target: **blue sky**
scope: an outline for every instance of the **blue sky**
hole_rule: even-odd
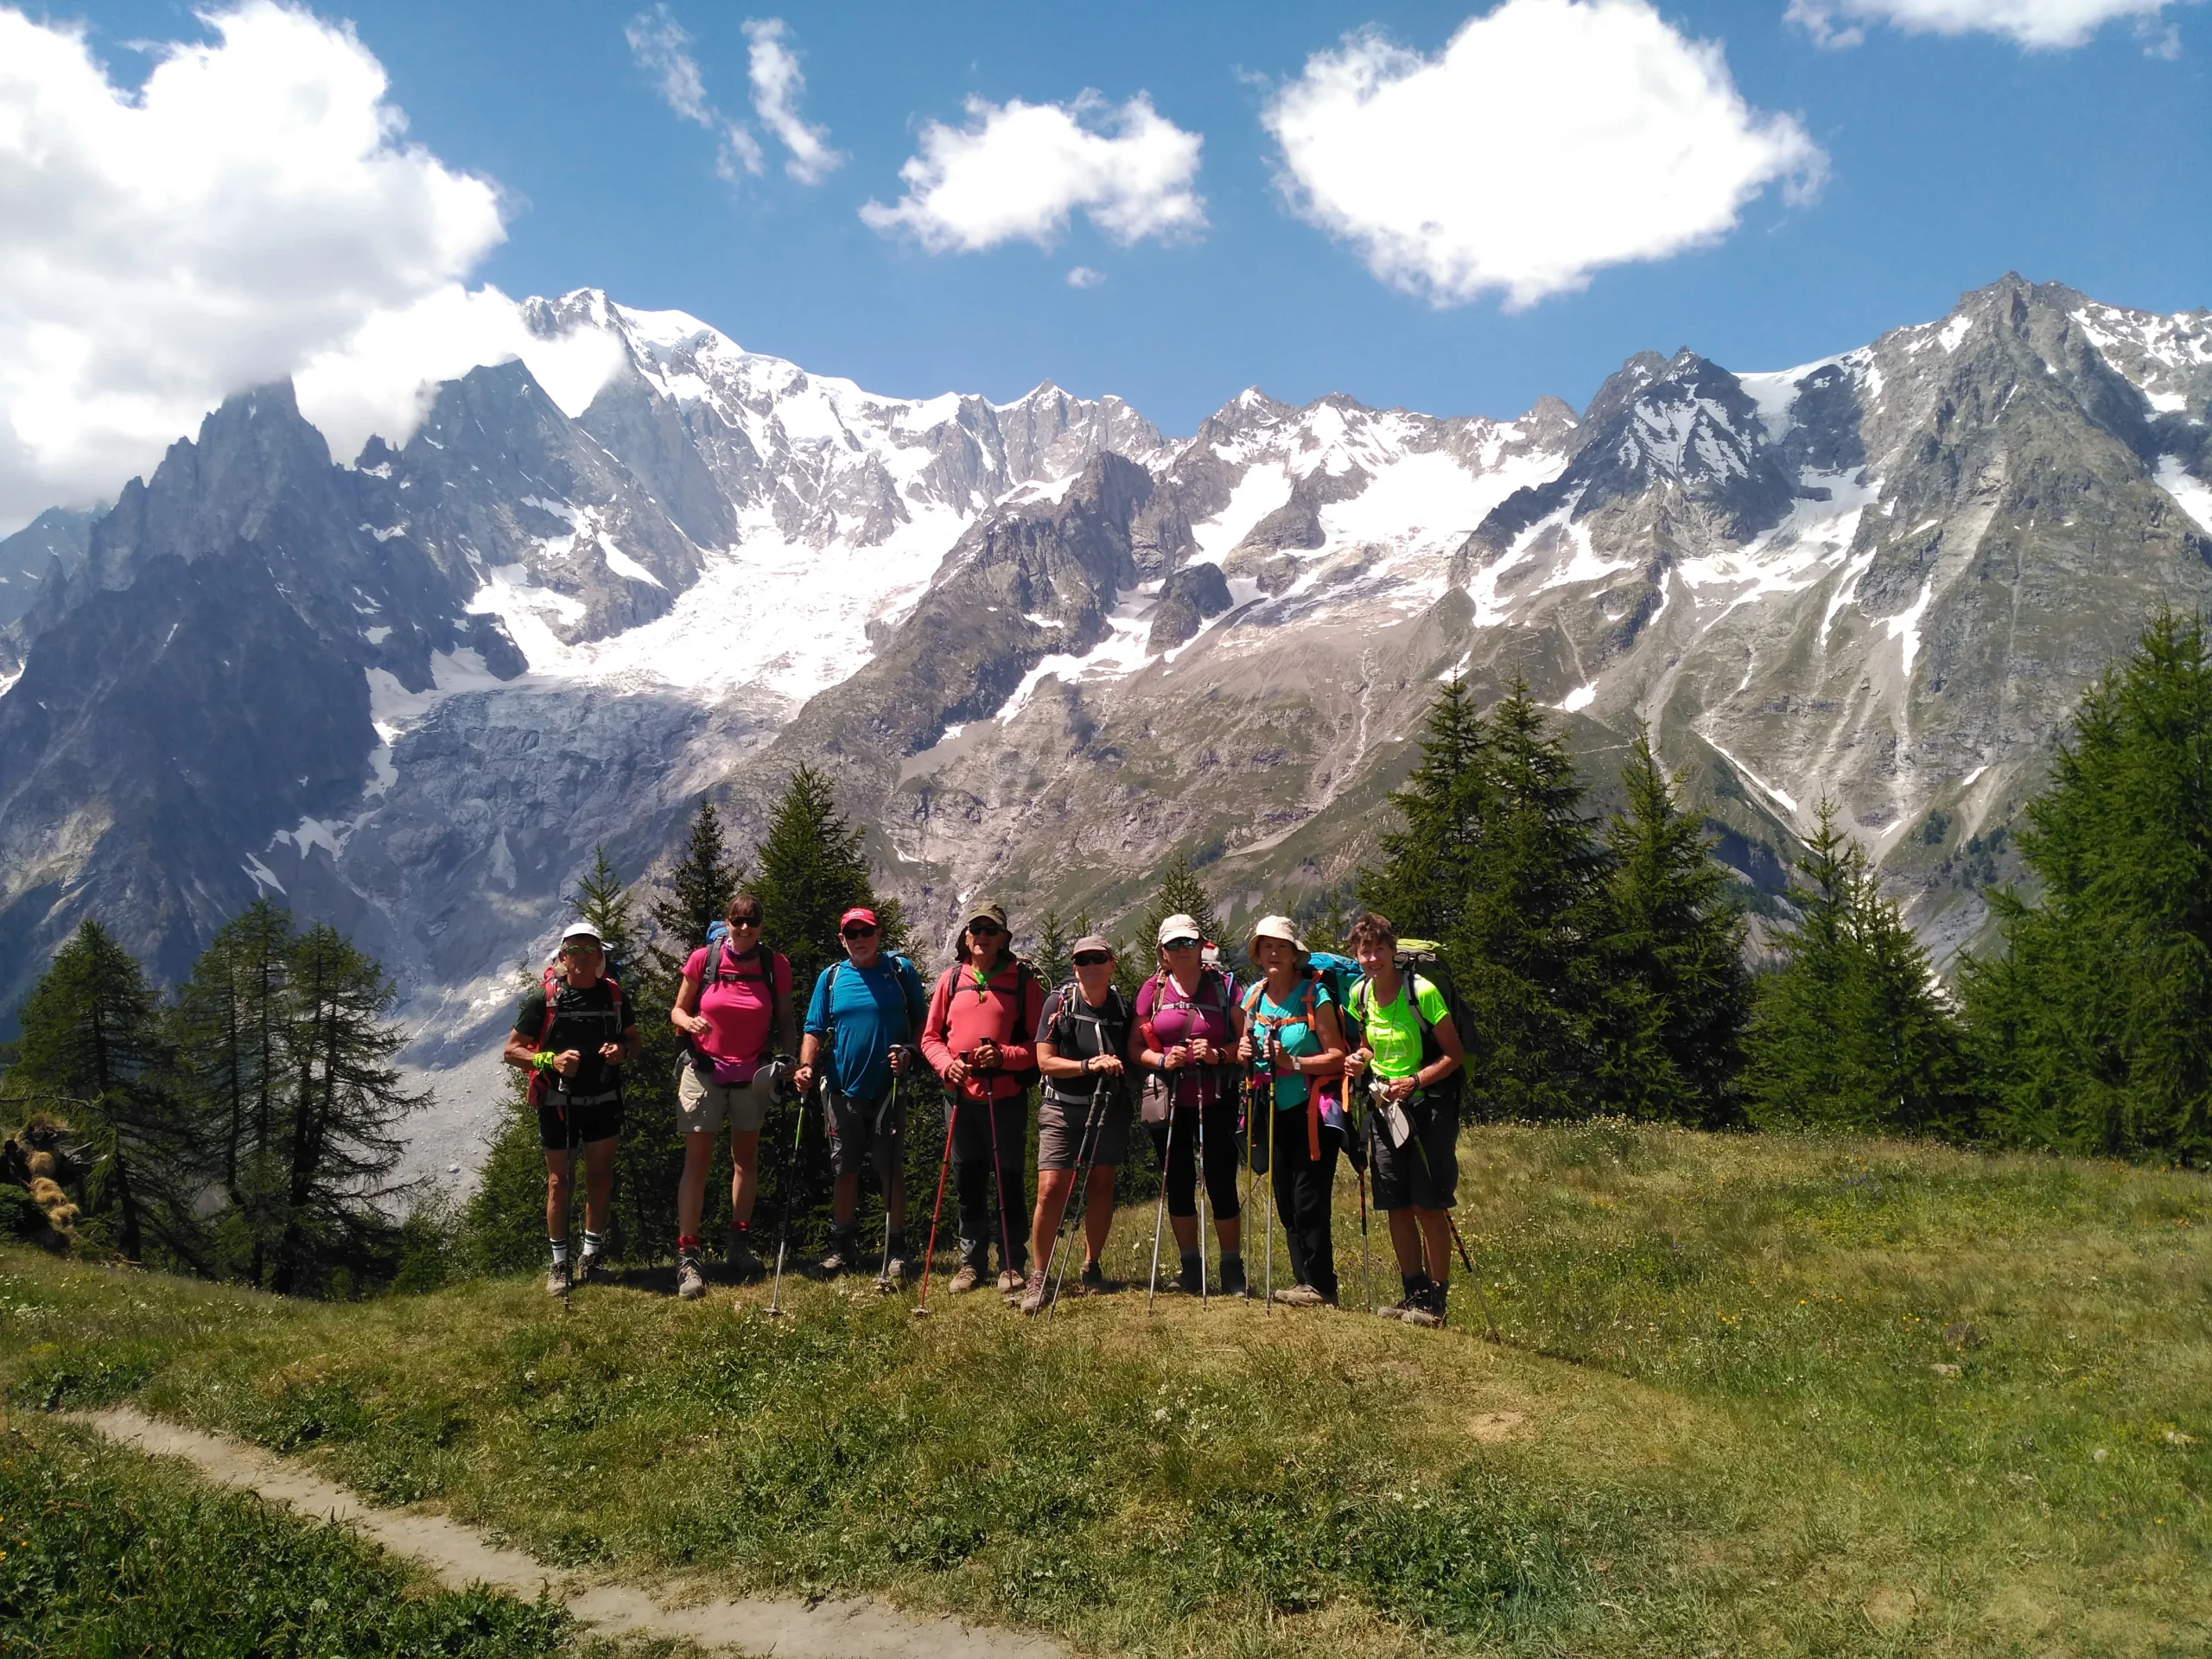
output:
[[[1818,190],[1794,204],[1777,175],[1711,245],[1590,270],[1585,286],[1511,308],[1495,289],[1446,306],[1378,279],[1357,248],[1294,212],[1278,181],[1284,154],[1262,119],[1277,93],[1356,29],[1433,60],[1477,9],[1441,5],[854,3],[771,10],[671,0],[707,100],[765,144],[763,172],[717,176],[718,132],[678,117],[625,39],[639,6],[354,3],[314,12],[350,21],[418,143],[450,169],[497,181],[505,239],[474,258],[464,279],[519,296],[595,284],[628,305],[690,310],[747,345],[894,395],[969,389],[1007,399],[1046,377],[1083,394],[1118,391],[1169,432],[1183,432],[1249,383],[1294,402],[1332,391],[1441,413],[1516,414],[1548,391],[1579,404],[1628,353],[1688,346],[1738,369],[1777,368],[1863,342],[1887,327],[1941,315],[1961,292],[2014,269],[2123,304],[2170,311],[2212,303],[2212,8],[2142,1],[2073,47],[2031,48],[1999,32],[1915,33],[1868,16],[1857,45],[1823,45],[1778,4],[1662,5],[1657,16],[1686,39],[1716,43],[1743,104],[1820,152]],[[1113,107],[1144,92],[1161,121],[1204,140],[1195,180],[1205,228],[1120,243],[1078,209],[1049,250],[1018,238],[976,252],[928,252],[912,231],[863,224],[864,202],[894,203],[928,123],[962,124],[964,99],[1065,105],[1090,88]],[[749,104],[747,19],[779,16],[805,76],[798,111],[844,159],[817,183],[797,181]],[[209,39],[186,6],[106,3],[33,16],[33,22],[81,22],[90,54],[126,89],[151,66],[130,43]],[[1550,122],[1533,121],[1484,154],[1408,157],[1395,170],[1516,169],[1545,149]],[[1860,10],[2000,7],[2006,0],[1846,0]],[[2120,10],[2132,0],[2010,0],[2017,11]],[[1071,288],[1077,265],[1103,279]]]

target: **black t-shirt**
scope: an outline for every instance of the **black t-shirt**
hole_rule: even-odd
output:
[[[620,1040],[628,1019],[626,1009],[619,1008],[613,984],[603,976],[588,988],[573,988],[563,980],[557,980],[553,1026],[541,1041],[546,1009],[545,995],[542,985],[524,995],[514,1029],[526,1044],[557,1053],[573,1048],[581,1051],[582,1058],[576,1072],[567,1083],[567,1091],[572,1097],[588,1098],[613,1092],[616,1080],[613,1071],[597,1052],[602,1045]]]
[[[1046,998],[1033,1041],[1052,1044],[1058,1058],[1086,1060],[1105,1052],[1126,1058],[1133,1017],[1118,987],[1109,986],[1105,1004],[1095,1007],[1085,1000],[1078,985],[1070,984]],[[1092,1077],[1047,1079],[1047,1096],[1088,1102],[1095,1087],[1111,1088],[1120,1080],[1102,1074]]]

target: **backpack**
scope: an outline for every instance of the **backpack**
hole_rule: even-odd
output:
[[[1309,980],[1317,980],[1327,985],[1339,1009],[1348,1007],[1348,996],[1352,987],[1364,976],[1355,960],[1337,952],[1310,951],[1304,972]]]
[[[916,1018],[912,1007],[904,995],[910,985],[919,987],[919,973],[910,958],[903,953],[886,950],[880,952],[879,961],[890,968],[902,988],[901,1007],[907,1022],[906,1041],[891,1046],[915,1046],[922,1020]],[[830,977],[823,996],[824,1017],[830,1023],[827,1036],[830,1046],[835,1047],[834,1002],[839,971],[851,964],[849,959],[841,957],[829,969]]]
[[[995,978],[1000,968],[995,967],[982,984],[972,978],[972,969],[966,963],[957,963],[946,969],[944,978],[952,982],[947,992],[947,1017],[949,1021],[953,1001],[963,988],[975,988],[979,1002],[989,995],[988,981]],[[1026,1004],[1027,986],[1042,983],[1026,959],[1017,956],[1013,958],[1015,970],[1014,997],[1017,1027],[1021,1023],[1020,1011]],[[1016,1044],[1023,1042],[1029,1033],[1017,1029],[1004,1040]]]
[[[542,984],[544,999],[544,1015],[536,1044],[543,1051],[557,1019],[557,995],[566,986],[566,976],[559,972],[560,963],[557,956],[543,969]],[[532,1070],[527,1087],[527,1101],[533,1107],[543,1107],[553,1096],[552,1072]],[[611,990],[615,1029],[618,1033],[624,1028],[622,993],[618,981],[608,972],[600,976]],[[620,1072],[615,1072],[619,1091]]]
[[[1424,939],[1400,940],[1395,958],[1399,972],[1408,982],[1408,993],[1422,1034],[1421,1065],[1433,1064],[1444,1052],[1433,1034],[1434,1027],[1420,1010],[1418,982],[1426,981],[1444,998],[1446,1014],[1460,1039],[1464,1058],[1459,1066],[1438,1085],[1423,1092],[1437,1101],[1454,1100],[1460,1095],[1472,1055],[1468,1014],[1456,990],[1440,944]],[[1373,990],[1363,975],[1352,991],[1356,1001],[1346,1003],[1364,1025],[1366,1019],[1358,1010],[1372,1007]]]
[[[1142,1003],[1145,986],[1151,987],[1155,1020],[1162,1008],[1215,1008],[1221,1014],[1224,1034],[1230,1033],[1234,979],[1226,970],[1210,962],[1202,967],[1197,998],[1185,998],[1165,969],[1156,970],[1140,988],[1137,1002]],[[1167,1116],[1167,1073],[1153,1072],[1145,1080],[1143,1100],[1145,1122],[1164,1122]],[[1215,1098],[1218,1099],[1224,1086],[1222,1077],[1228,1066],[1198,1068],[1201,1075],[1213,1073],[1210,1080]],[[1211,985],[1218,1000],[1210,999],[1206,995]],[[1201,1102],[1207,1097],[1202,1084]]]
[[[1105,1041],[1106,1026],[1117,1017],[1125,1033],[1135,1026],[1134,1009],[1123,997],[1119,987],[1109,984],[1108,1012],[1094,1014],[1083,996],[1078,981],[1071,980],[1052,995],[1050,1030],[1056,1035],[1063,1018],[1092,1025],[1102,1052],[1122,1052]],[[1044,1085],[1046,1096],[1058,1102],[1090,1104],[1096,1101],[1103,1087],[1117,1086],[1128,1079],[1098,1075],[1092,1077],[1088,1093],[1077,1096],[1068,1093],[1059,1081],[1048,1079]]]
[[[734,981],[751,981],[765,983],[770,1007],[769,1052],[772,1052],[781,1030],[785,1001],[776,988],[774,963],[784,960],[788,977],[789,961],[762,942],[750,958],[732,957],[728,951],[729,931],[726,922],[717,921],[709,927],[704,948],[707,954],[702,968],[699,999],[702,1007],[708,988]],[[678,1058],[678,1077],[686,1065],[701,1071],[704,1081],[711,1082],[712,1058],[699,1050],[691,1034],[684,1033],[680,1041],[683,1052]],[[737,972],[728,964],[749,961],[760,969],[756,973]]]

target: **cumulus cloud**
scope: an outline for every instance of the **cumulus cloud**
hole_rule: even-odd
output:
[[[1348,37],[1338,49],[1319,54],[1268,102],[1262,120],[1282,149],[1282,186],[1304,216],[1357,247],[1377,278],[1445,306],[1498,291],[1514,308],[1585,286],[1596,270],[1624,262],[1660,259],[1724,237],[1751,200],[1777,181],[1790,202],[1809,200],[1824,177],[1826,156],[1794,118],[1753,110],[1736,90],[1719,44],[1685,39],[1643,0],[1510,0],[1465,24],[1434,59],[1395,46],[1374,31]]]
[[[2117,18],[2152,19],[2167,9],[2174,0],[1792,0],[1787,16],[1823,44],[1844,48],[1861,42],[1867,24],[1886,23],[1905,31],[1955,35],[1973,32],[1998,33],[2031,48],[2066,48],[2083,45],[2102,25]],[[2165,47],[2177,37],[2162,32],[2145,35],[2153,55],[2174,55]]]
[[[798,102],[805,87],[798,57],[785,43],[788,33],[781,19],[750,20],[743,26],[750,44],[749,71],[754,111],[764,125],[790,153],[785,168],[794,180],[808,185],[818,183],[842,163],[843,156],[828,146],[826,128],[807,124],[798,113]]]
[[[1066,105],[967,100],[967,123],[958,129],[931,121],[921,131],[919,150],[899,168],[906,192],[893,207],[870,200],[860,211],[864,222],[881,232],[908,231],[931,252],[978,251],[1018,238],[1051,247],[1079,208],[1109,238],[1126,245],[1149,235],[1165,239],[1197,233],[1205,226],[1204,203],[1193,190],[1203,136],[1179,129],[1158,113],[1142,92],[1116,108],[1093,91]]]
[[[504,236],[499,189],[404,140],[404,116],[387,101],[385,70],[348,29],[262,0],[207,16],[210,40],[157,48],[154,70],[136,93],[117,86],[79,30],[0,9],[0,528],[11,527],[48,505],[109,496],[229,393],[322,363],[318,395],[399,440],[413,429],[422,388],[399,385],[400,367],[362,357],[359,341],[400,334],[393,321],[441,306],[453,323],[439,359],[453,372],[516,354],[514,308],[493,291],[466,294],[461,280]],[[470,348],[458,345],[462,320],[485,326]],[[347,388],[346,364],[375,373]]]
[[[1065,279],[1069,286],[1080,289],[1102,284],[1106,279],[1103,274],[1091,268],[1078,264],[1067,272]]]

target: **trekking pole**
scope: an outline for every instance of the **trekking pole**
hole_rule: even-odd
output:
[[[1278,1185],[1276,1122],[1279,1115],[1274,1109],[1271,1084],[1265,1103],[1268,1110],[1268,1163],[1267,1199],[1268,1228],[1265,1253],[1265,1298],[1262,1314],[1272,1313],[1272,1271],[1273,1236],[1278,1217],[1275,1198]]]
[[[894,1174],[884,1178],[882,1196],[885,1211],[884,1223],[885,1231],[882,1257],[877,1284],[880,1294],[889,1294],[888,1268],[891,1237],[890,1211],[892,1183],[898,1177]],[[886,1123],[898,1122],[898,1073],[892,1074],[886,1114],[877,1123],[877,1138],[879,1141],[887,1138]],[[893,1170],[902,1170],[903,1164],[894,1160]],[[903,1143],[898,1155],[903,1160]]]
[[[795,1129],[783,1164],[781,1202],[776,1265],[768,1316],[772,1319],[784,1315],[779,1305],[780,1282],[785,1265],[795,1165],[798,1147],[803,1138],[806,1117],[804,1094],[794,1095]],[[825,1075],[820,1081],[825,1097],[828,1086]]]
[[[1001,1238],[1001,1273],[1012,1271],[1010,1240],[1010,1223],[1004,1177],[1005,1170],[1001,1158],[996,1122],[995,1096],[987,1096],[983,1103],[989,1130],[994,1166],[993,1181]]]
[[[1070,1212],[1079,1209],[1082,1213],[1077,1224],[1087,1232],[1088,1182],[1095,1160],[1098,1133],[1103,1119],[1100,1106],[1104,1092],[1095,1087],[1091,1108],[1087,1116],[1083,1143],[1079,1145],[1075,1187],[1059,1220],[1045,1269],[1048,1281],[1052,1279],[1054,1255],[1058,1256],[1058,1279],[1052,1287],[1047,1304],[1048,1320],[1056,1306],[1064,1281],[1067,1256],[1060,1249],[1067,1231]]]
[[[1484,1312],[1489,1338],[1495,1344],[1502,1344],[1503,1340],[1479,1274],[1475,1268],[1463,1236],[1451,1211],[1447,1208],[1444,1212],[1453,1240]],[[1433,1191],[1434,1182],[1424,1147],[1417,1133],[1408,1136],[1422,1165],[1424,1174]]]
[[[1376,1307],[1369,1240],[1369,1220],[1367,1198],[1367,1171],[1364,1158],[1371,1158],[1372,1141],[1363,1148],[1363,1160],[1356,1171],[1359,1198],[1363,1279],[1370,1313],[1376,1313]]]
[[[1168,1092],[1168,1111],[1166,1137],[1160,1156],[1160,1190],[1156,1207],[1154,1236],[1152,1249],[1151,1272],[1147,1296],[1147,1313],[1151,1313],[1156,1295],[1160,1240],[1177,1112],[1173,1090]],[[1203,1260],[1204,1240],[1201,1235],[1200,1249]]]
[[[1206,1255],[1208,1238],[1208,1191],[1206,1182],[1205,1128],[1207,1088],[1202,1083],[1199,1088],[1196,1133],[1196,1174],[1195,1187],[1199,1225],[1198,1240],[1200,1272],[1202,1309],[1209,1306]],[[1170,1136],[1172,1141],[1174,1106],[1171,1090],[1170,1119]],[[1163,1199],[1166,1166],[1163,1160]]]
[[[563,1276],[563,1303],[564,1317],[569,1313],[571,1294],[581,1259],[579,1241],[575,1239],[575,1203],[576,1119],[565,1077],[562,1077],[556,1092],[561,1096],[564,1128],[566,1184],[564,1217],[564,1239],[570,1249],[569,1270]]]
[[[959,1100],[956,1093],[950,1101],[944,1147],[940,1166],[940,1178],[937,1192],[918,1300],[912,1313],[915,1317],[926,1317],[930,1313],[926,1300],[950,1159]]]

